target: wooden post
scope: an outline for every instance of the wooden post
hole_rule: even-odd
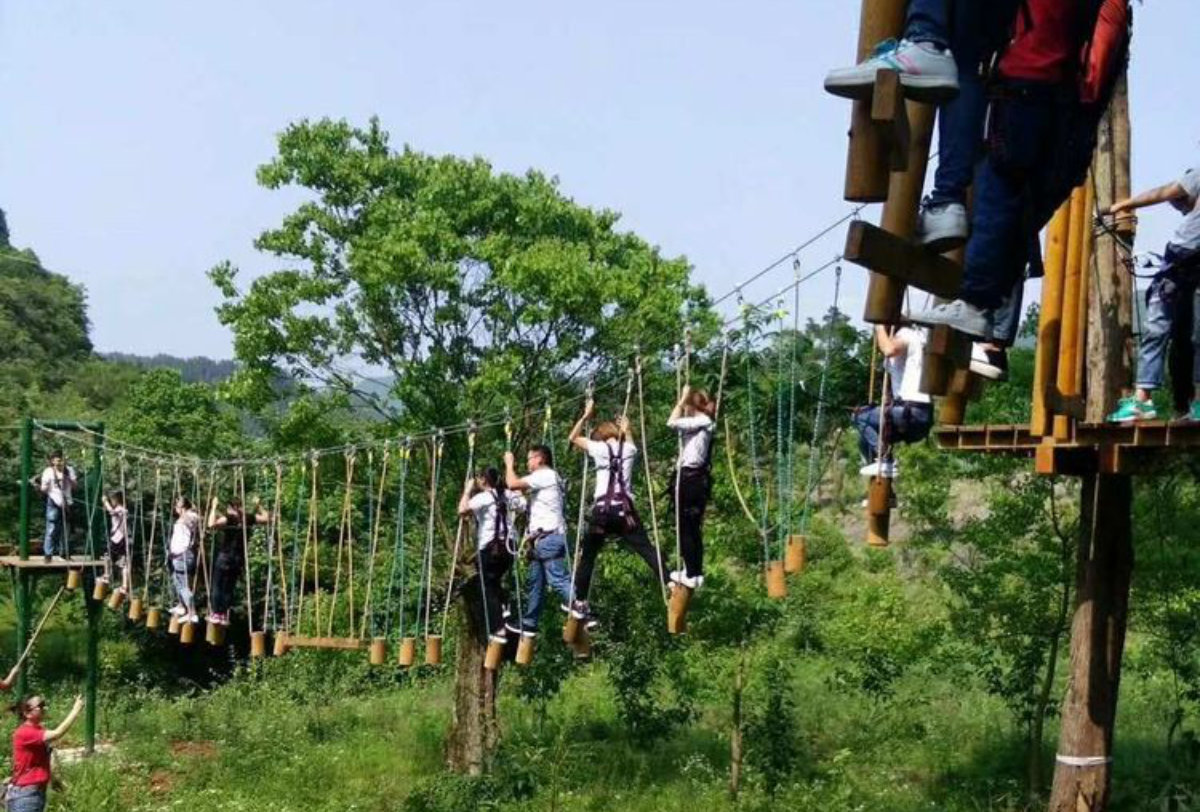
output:
[[[1084,236],[1091,231],[1091,220],[1085,209],[1087,196],[1085,187],[1079,187],[1073,193],[1069,202],[1070,208],[1068,240],[1061,308],[1059,355],[1054,383],[1060,397],[1065,399],[1079,394],[1076,375],[1079,350],[1079,311],[1083,273]],[[1067,414],[1059,413],[1053,416],[1053,436],[1056,441],[1070,440],[1073,421]]]
[[[1104,474],[1085,477],[1081,494],[1081,532],[1076,577],[1076,598],[1072,627],[1070,680],[1062,708],[1061,731],[1049,809],[1053,812],[1106,809],[1110,793],[1112,749],[1133,562],[1132,531],[1132,482],[1129,476]],[[1100,422],[1114,407],[1132,375],[1132,330],[1133,286],[1110,235],[1096,239],[1096,273],[1090,273],[1086,416],[1089,422]],[[1129,113],[1127,84],[1122,80],[1111,108],[1102,124],[1093,170],[1097,192],[1096,202],[1102,209],[1129,192]]]
[[[882,229],[904,239],[911,239],[916,230],[920,199],[927,173],[929,153],[936,117],[936,107],[911,101],[906,103],[911,132],[907,167],[905,171],[890,173],[887,201],[884,206],[880,225]],[[898,323],[903,303],[904,287],[891,278],[872,273],[867,295],[864,318],[867,322],[890,325]]]
[[[872,118],[872,101],[866,100],[853,102],[844,196],[846,200],[858,202],[880,202],[886,198],[888,191],[890,163],[889,158],[889,145],[884,130],[876,125]],[[899,36],[902,31],[907,5],[906,0],[862,0],[857,60],[860,62],[869,56],[877,44],[887,39]]]
[[[1063,292],[1070,224],[1070,201],[1061,205],[1048,226],[1046,257],[1035,359],[1031,429],[1032,436],[1041,437],[1052,430],[1051,414],[1047,401],[1047,390],[1056,383],[1063,298]]]

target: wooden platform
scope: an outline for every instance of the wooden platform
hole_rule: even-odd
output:
[[[1076,425],[1072,440],[1055,442],[1051,437],[1034,437],[1027,425],[940,426],[934,433],[936,441],[942,450],[982,453],[1035,459],[1037,472],[1043,474],[1083,475],[1089,473],[1153,473],[1171,459],[1190,455],[1200,448],[1200,422],[1145,421],[1127,425],[1105,423]]]
[[[304,648],[346,650],[361,650],[366,646],[365,641],[355,638],[323,637],[308,637],[287,635],[286,640],[288,648]]]
[[[21,569],[56,571],[64,571],[73,569],[100,568],[104,566],[104,561],[99,559],[92,559],[82,556],[74,556],[68,559],[56,557],[47,562],[42,555],[32,555],[24,561],[17,555],[9,555],[0,557],[0,567],[9,567]]]

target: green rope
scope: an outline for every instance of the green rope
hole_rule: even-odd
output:
[[[406,509],[405,494],[411,449],[411,440],[406,440],[401,452],[401,467],[397,491],[397,503],[392,566],[389,582],[387,602],[385,612],[385,637],[390,637],[392,618],[395,613],[396,585],[398,574],[400,583],[398,628],[403,635],[405,606],[407,595],[408,577],[405,558],[406,546],[404,542],[405,528],[405,513]]]
[[[819,469],[819,440],[823,429],[828,373],[831,364],[834,348],[837,343],[837,318],[839,312],[840,287],[842,270],[839,264],[835,272],[835,287],[832,307],[829,319],[829,334],[826,338],[825,353],[819,382],[817,407],[809,453],[809,459],[805,498],[801,522],[801,532],[807,532],[811,514],[812,498],[816,488]]]
[[[749,456],[756,501],[759,509],[758,520],[758,529],[763,543],[764,563],[771,561],[766,512],[765,494],[763,490],[758,461],[754,407],[752,349],[750,315],[750,309],[743,305],[744,323],[744,351],[746,372],[747,394],[746,407],[749,438]]]

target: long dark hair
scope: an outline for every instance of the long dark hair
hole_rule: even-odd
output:
[[[498,468],[494,466],[488,466],[477,471],[477,478],[481,479],[487,488],[498,490],[502,488],[502,479],[501,474]]]

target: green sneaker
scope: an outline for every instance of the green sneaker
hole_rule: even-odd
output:
[[[1127,423],[1142,420],[1152,420],[1158,416],[1152,401],[1142,401],[1133,396],[1121,399],[1117,410],[1107,417],[1109,423]]]
[[[1189,410],[1183,418],[1184,421],[1191,422],[1200,422],[1200,401],[1193,401],[1190,405]]]

